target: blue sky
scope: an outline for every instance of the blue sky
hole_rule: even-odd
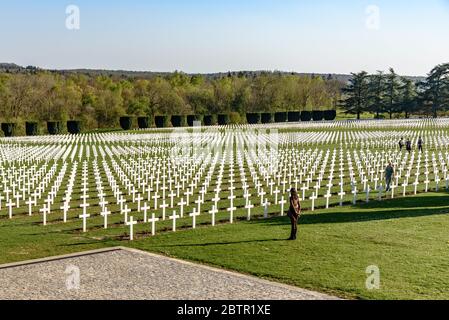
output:
[[[393,1],[335,0],[132,0],[125,1],[75,0],[68,1],[44,0],[37,1],[27,0],[9,1],[0,0],[0,61],[51,68],[95,68],[160,71],[211,72],[234,70],[275,70],[326,73],[346,73],[363,70],[373,72],[394,67],[398,73],[406,75],[425,75],[435,64],[449,62],[449,0],[397,0]],[[66,25],[66,7],[72,4],[80,8],[80,30],[67,30]],[[366,11],[368,6],[376,6],[379,10],[378,28],[371,28],[366,24],[373,16]]]

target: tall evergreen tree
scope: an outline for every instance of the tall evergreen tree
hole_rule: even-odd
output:
[[[432,113],[433,117],[437,118],[438,111],[445,110],[449,109],[449,63],[441,64],[432,69],[428,76],[426,80],[422,85],[423,89],[422,94],[420,98],[422,105],[430,106]]]
[[[369,104],[368,108],[370,112],[376,113],[376,118],[379,118],[380,114],[384,109],[384,98],[386,86],[385,74],[381,71],[379,71],[375,74],[370,76],[369,87]]]
[[[369,97],[369,83],[368,79],[369,77],[367,72],[363,71],[358,73],[351,73],[352,77],[349,81],[349,83],[343,90],[344,95],[345,97],[340,104],[346,113],[352,114],[356,114],[358,119],[360,119],[360,114],[368,109]]]
[[[390,120],[392,118],[394,112],[398,111],[399,97],[399,92],[400,84],[398,80],[398,76],[395,72],[393,68],[389,68],[389,72],[386,76],[386,86],[384,102],[384,107],[385,111],[389,113]]]
[[[399,103],[400,111],[405,113],[405,118],[409,118],[411,112],[415,111],[417,104],[417,94],[415,82],[405,77],[400,77],[402,84],[399,89],[400,101]]]

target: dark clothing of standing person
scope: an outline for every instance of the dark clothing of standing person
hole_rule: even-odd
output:
[[[393,174],[394,174],[394,170],[392,165],[390,162],[386,168],[385,173],[386,187],[386,191],[387,193],[390,189],[390,186]]]
[[[407,140],[406,145],[406,149],[410,154],[412,149],[411,142],[410,140],[409,140]]]
[[[423,141],[421,137],[419,137],[418,142],[418,148],[420,152],[423,152]]]
[[[401,139],[399,142],[399,147],[401,152],[404,146],[404,142],[402,138]]]
[[[289,239],[287,240],[296,240],[297,230],[297,226],[298,220],[300,216],[301,211],[301,207],[299,197],[296,190],[293,188],[291,191],[290,201],[290,205],[288,213],[291,223],[291,234]]]

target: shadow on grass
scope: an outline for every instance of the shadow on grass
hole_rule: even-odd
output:
[[[428,197],[415,197],[412,202],[413,206],[410,203],[410,198],[401,198],[388,201],[377,202],[375,206],[369,204],[353,206],[353,211],[321,213],[317,214],[309,213],[301,216],[299,225],[318,224],[343,223],[361,222],[407,218],[414,218],[426,216],[449,214],[449,203],[447,197],[438,197],[430,196]],[[288,241],[284,238],[278,239],[258,239],[238,241],[211,242],[205,243],[180,244],[168,245],[151,245],[151,247],[201,247],[250,243],[258,243],[282,241]],[[248,224],[261,225],[269,227],[282,225],[286,227],[286,234],[288,234],[290,221],[287,216],[268,219],[253,220]],[[385,210],[368,211],[359,209],[372,209],[375,208]],[[399,210],[395,208],[404,208]]]
[[[449,206],[449,193],[444,192],[439,194],[442,196],[410,196],[393,199],[385,199],[382,201],[371,201],[368,203],[359,203],[352,207],[363,209],[389,208],[407,208],[444,207]]]
[[[301,216],[299,223],[304,224],[346,223],[397,219],[404,218],[414,218],[426,216],[449,214],[449,202],[447,197],[437,197],[432,196],[428,197],[414,197],[412,202],[410,198],[401,198],[388,201],[380,201],[373,205],[369,203],[354,206],[350,209],[346,208],[341,212],[327,212],[315,214],[309,212]],[[289,220],[281,217],[271,219],[254,221],[254,223],[263,224],[268,226],[289,224]],[[375,211],[367,211],[362,209],[380,209]]]

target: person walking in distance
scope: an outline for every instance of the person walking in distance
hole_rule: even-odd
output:
[[[301,207],[299,197],[297,192],[295,188],[290,189],[291,196],[290,194],[290,205],[288,213],[291,223],[291,234],[289,239],[287,240],[296,240],[297,228],[298,219],[299,219],[301,212]]]
[[[399,148],[401,152],[404,146],[404,142],[402,137],[399,142]]]
[[[419,152],[421,152],[422,154],[423,150],[423,141],[421,137],[421,135],[418,140],[418,146]]]
[[[386,188],[386,192],[388,192],[390,190],[390,186],[393,174],[394,174],[394,169],[392,164],[391,161],[390,161],[386,168],[385,173]]]
[[[409,153],[410,155],[412,148],[412,144],[409,138],[408,138],[406,142],[406,149]]]

